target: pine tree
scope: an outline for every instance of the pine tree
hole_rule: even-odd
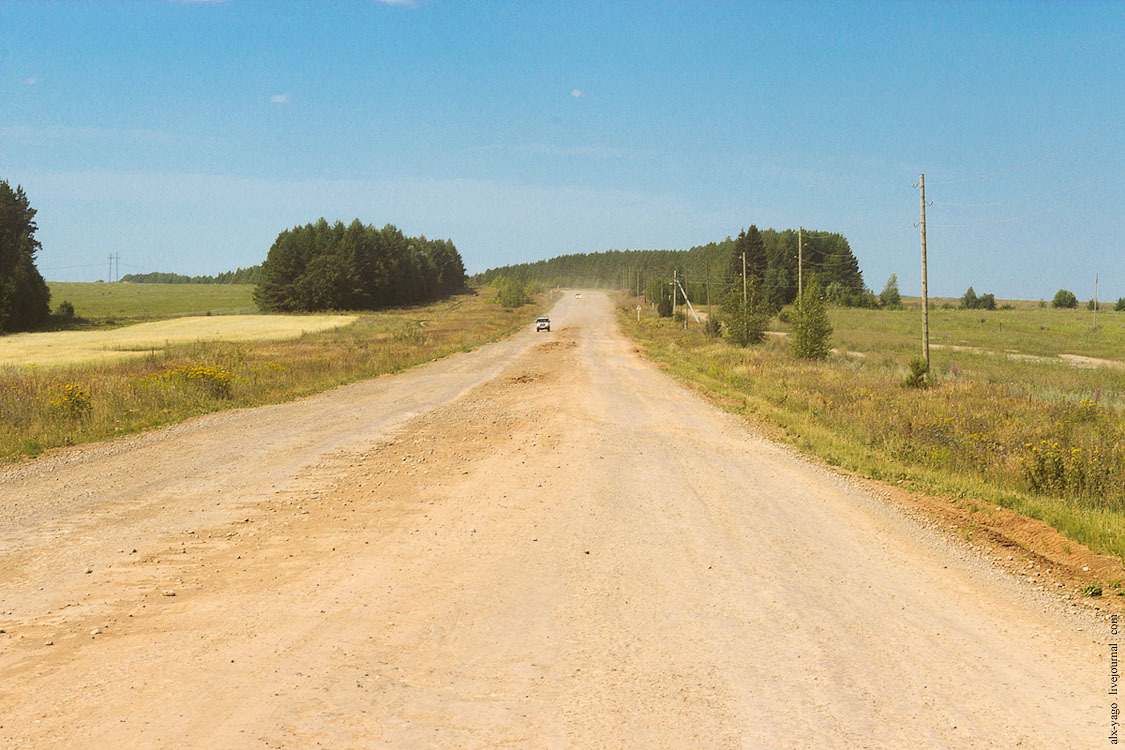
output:
[[[830,354],[832,329],[828,314],[827,304],[818,282],[814,280],[803,291],[802,295],[797,300],[791,336],[791,349],[795,356],[806,359],[824,359]]]
[[[766,326],[771,316],[767,300],[762,292],[760,283],[755,278],[748,278],[746,300],[744,304],[741,279],[732,285],[724,297],[722,307],[725,317],[727,337],[734,343],[743,347],[753,344],[761,343],[764,339]]]

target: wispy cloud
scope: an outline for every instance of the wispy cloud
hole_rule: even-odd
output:
[[[275,94],[269,97],[269,102],[276,104],[289,104],[292,100],[291,96],[288,92],[284,93]]]
[[[42,79],[38,77],[29,77],[24,80],[24,85],[32,86],[36,85],[40,83]]]
[[[377,2],[388,5],[407,6],[413,6],[417,4],[416,0],[377,0]]]
[[[581,98],[585,96],[584,92],[578,89],[573,89],[570,93],[571,98]]]

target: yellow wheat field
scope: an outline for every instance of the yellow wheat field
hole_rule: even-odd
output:
[[[172,344],[208,340],[246,341],[279,340],[296,338],[307,332],[317,332],[350,324],[358,318],[352,315],[231,315],[185,317],[139,324],[106,331],[69,331],[16,334],[0,337],[0,366],[54,366],[78,363],[125,359],[144,355]]]

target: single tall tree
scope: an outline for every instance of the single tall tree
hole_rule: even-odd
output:
[[[824,359],[830,354],[832,327],[829,319],[825,295],[818,282],[814,280],[804,289],[795,306],[795,313],[791,335],[791,349],[797,357],[808,359]]]
[[[50,293],[46,283],[35,266],[35,255],[42,247],[34,236],[37,229],[34,219],[37,210],[32,209],[22,187],[11,188],[8,182],[0,180],[0,332],[28,330],[41,324],[48,318]]]
[[[894,309],[898,309],[902,307],[901,296],[898,285],[897,275],[892,272],[883,290],[879,296],[880,302],[885,308]]]

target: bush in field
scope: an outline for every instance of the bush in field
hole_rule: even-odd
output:
[[[72,303],[68,300],[64,300],[57,306],[54,314],[57,319],[64,322],[73,320],[75,316],[75,309]]]
[[[1074,293],[1065,289],[1059,289],[1053,299],[1052,306],[1056,308],[1072,309],[1077,307],[1077,299]]]
[[[92,409],[91,397],[88,391],[80,386],[73,384],[67,384],[55,398],[49,401],[49,405],[58,415],[73,419],[81,419],[87,417]]]
[[[791,350],[796,357],[807,359],[825,359],[830,352],[832,328],[823,291],[815,280],[806,287],[796,303],[791,334]]]
[[[218,398],[230,398],[232,394],[232,388],[233,374],[229,371],[218,367],[198,365],[193,366],[182,365],[152,376],[148,380],[155,382],[161,382],[174,385],[181,384],[199,388],[209,395]]]
[[[910,373],[902,383],[903,388],[925,389],[930,387],[931,383],[929,376],[929,369],[924,359],[920,357],[916,357],[910,361]]]
[[[960,305],[960,309],[970,309],[993,310],[997,309],[994,294],[988,293],[978,296],[971,285],[961,299]]]
[[[1117,300],[1115,307],[1115,311],[1125,311],[1125,297],[1122,297]]]
[[[884,308],[893,309],[901,309],[902,305],[900,292],[898,286],[897,275],[892,273],[879,296],[879,301]]]
[[[1100,309],[1100,303],[1096,302],[1092,297],[1087,304],[1087,309],[1090,311],[1095,311]]]
[[[517,308],[530,301],[526,286],[518,280],[503,276],[495,279],[493,283],[497,291],[497,300],[504,308]]]

